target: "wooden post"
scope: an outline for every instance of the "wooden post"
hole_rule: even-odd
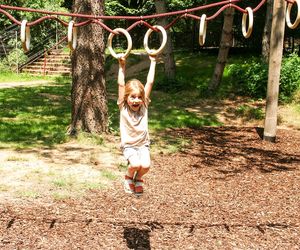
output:
[[[271,142],[275,142],[276,136],[277,116],[279,85],[281,65],[282,60],[284,37],[285,24],[286,0],[275,0],[273,6],[273,15],[271,33],[270,50],[269,63],[268,84],[267,88],[266,109],[265,123],[264,130],[264,134],[263,139]]]

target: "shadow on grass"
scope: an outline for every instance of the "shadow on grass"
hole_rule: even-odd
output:
[[[51,146],[65,141],[67,137],[66,133],[66,129],[70,122],[70,113],[71,109],[70,104],[70,80],[66,78],[57,78],[55,85],[51,86],[27,87],[21,87],[1,89],[0,94],[0,143],[10,144],[19,148],[42,145],[43,146]]]

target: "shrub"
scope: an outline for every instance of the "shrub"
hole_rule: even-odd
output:
[[[300,90],[300,57],[297,56],[297,54],[293,53],[283,59],[281,71],[280,84],[280,99],[283,101],[291,101],[293,97],[297,90]]]
[[[268,79],[268,65],[261,60],[252,58],[246,61],[242,64],[233,64],[228,66],[228,70],[229,76],[231,80],[232,90],[235,94],[253,97],[254,98],[265,98],[266,94]],[[295,92],[300,89],[300,59],[296,54],[292,54],[288,56],[283,58],[282,62],[280,80],[280,86],[279,99],[283,101],[291,101]]]
[[[8,64],[12,70],[16,69],[18,66],[26,62],[27,58],[27,57],[21,49],[15,48],[8,54],[7,59]]]
[[[4,60],[0,60],[0,72],[8,72],[10,69],[6,59],[2,59]]]
[[[232,90],[235,94],[249,96],[258,98],[262,98],[266,96],[267,82],[268,73],[267,72],[268,68],[266,64],[260,60],[252,58],[250,60],[246,61],[242,64],[233,64],[228,67],[228,71],[231,81],[232,86]]]

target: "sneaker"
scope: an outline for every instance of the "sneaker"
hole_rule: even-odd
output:
[[[125,174],[124,186],[124,190],[126,193],[133,194],[135,191],[135,186],[133,180],[134,179],[130,177],[126,175]]]
[[[143,180],[136,180],[135,183],[135,193],[138,197],[139,196],[143,194]]]

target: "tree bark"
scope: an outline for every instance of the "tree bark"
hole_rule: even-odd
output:
[[[269,61],[270,45],[271,30],[272,22],[273,8],[273,4],[274,0],[267,0],[267,7],[265,21],[264,29],[263,33],[262,44],[262,56],[266,63],[267,62]]]
[[[167,79],[172,80],[170,79],[175,79],[176,71],[176,67],[174,59],[172,44],[171,34],[168,29],[167,31],[167,35],[168,37],[167,42],[162,54],[163,59],[164,63],[164,69]],[[167,12],[166,4],[164,0],[157,0],[155,1],[156,13],[163,13]],[[167,24],[167,20],[164,16],[164,18],[159,18],[157,22],[158,22],[158,24],[162,26],[166,26]],[[162,37],[159,38],[162,40]]]
[[[89,24],[89,25],[78,27],[77,33],[78,37],[77,42],[77,47],[73,52],[71,57],[72,65],[72,92],[71,96],[72,104],[72,119],[70,133],[75,134],[80,131],[84,131],[92,133],[102,133],[108,131],[108,116],[107,99],[106,86],[104,72],[104,55],[105,45],[104,41],[103,30],[100,25],[94,24]],[[94,15],[103,15],[104,0],[75,0],[73,7],[73,12],[78,13]],[[75,24],[84,20],[83,19],[78,18],[75,20]]]
[[[208,87],[208,92],[212,92],[218,88],[221,82],[225,66],[226,65],[230,47],[232,47],[233,41],[233,26],[234,12],[234,8],[229,8],[225,10],[224,15],[224,21],[221,38],[218,55],[217,61],[211,81]]]

